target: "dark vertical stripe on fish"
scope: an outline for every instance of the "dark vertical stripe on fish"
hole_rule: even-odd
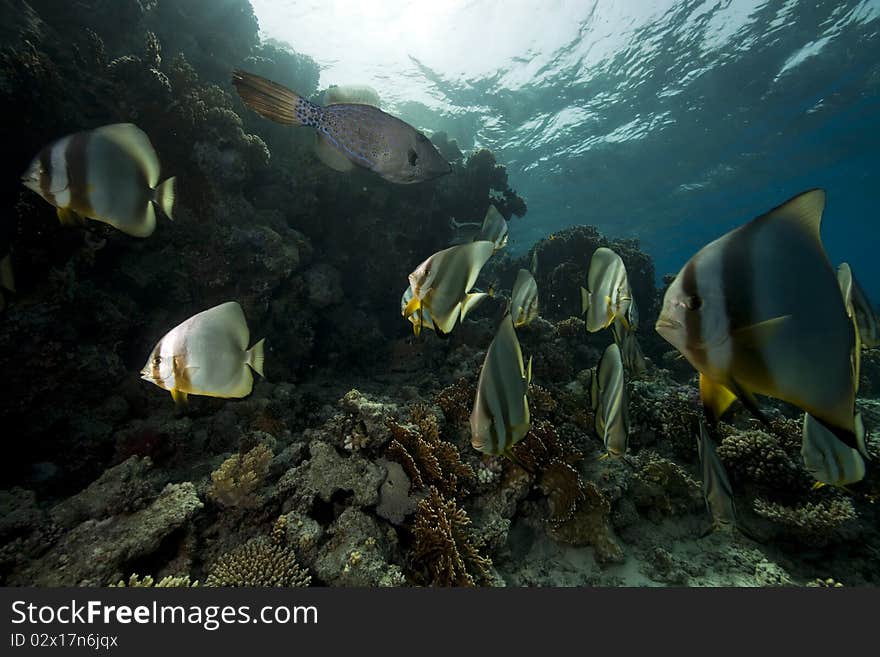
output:
[[[692,310],[685,313],[686,345],[688,350],[692,352],[700,362],[705,362],[705,351],[703,347],[702,328],[702,322],[700,313]],[[682,273],[682,290],[689,299],[699,299],[699,284],[697,280],[695,258],[692,258],[686,265]]]
[[[92,209],[88,193],[87,172],[86,149],[91,136],[87,133],[81,132],[72,136],[66,148],[65,155],[68,177],[68,186],[70,193],[70,200],[69,207],[80,213],[89,214]]]
[[[756,268],[758,264],[752,258],[756,247],[755,242],[759,237],[760,230],[752,228],[741,231],[723,248],[721,268],[721,287],[724,297],[724,306],[730,333],[771,318],[757,316],[756,298],[761,291],[757,288]],[[745,355],[741,341],[731,340],[731,357],[729,370],[739,369],[738,364],[748,363],[749,371],[757,374],[769,381],[771,376],[761,349],[747,348],[749,353]]]
[[[52,145],[41,150],[39,157],[40,163],[40,188],[44,196],[49,203],[55,205],[55,197],[51,189],[52,172],[51,155]]]

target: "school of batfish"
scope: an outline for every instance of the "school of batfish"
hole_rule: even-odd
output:
[[[703,493],[713,528],[738,528],[733,489],[713,444],[713,428],[736,399],[763,422],[767,422],[755,395],[771,396],[803,410],[802,463],[818,485],[847,486],[864,478],[868,453],[863,422],[855,406],[862,349],[880,346],[880,321],[847,262],[833,269],[819,235],[826,194],[813,188],[710,242],[687,261],[666,291],[655,328],[697,371],[705,419],[695,437],[701,461]],[[63,137],[42,148],[22,177],[23,184],[54,206],[62,224],[84,224],[86,219],[103,222],[127,234],[145,239],[156,230],[156,206],[171,220],[175,201],[175,178],[161,180],[159,159],[146,133],[131,123],[109,125]],[[340,172],[362,167],[395,184],[419,183],[450,173],[452,168],[426,136],[407,123],[381,110],[378,94],[369,87],[334,87],[323,94],[323,104],[314,103],[275,82],[237,69],[231,79],[244,103],[262,116],[284,125],[314,128],[314,151],[320,162]],[[244,313],[238,302],[229,300],[185,319],[157,342],[140,373],[142,378],[169,392],[177,405],[185,405],[189,394],[238,399],[251,394],[255,372],[263,376],[264,339],[252,344]],[[649,366],[636,337],[640,317],[622,258],[610,248],[600,247],[591,253],[585,287],[581,288],[582,313],[588,333],[610,329],[613,340],[593,370],[589,398],[605,457],[625,458],[629,439],[628,378],[643,374]],[[471,446],[487,455],[514,457],[512,450],[530,431],[529,390],[532,360],[525,360],[516,334],[539,317],[536,250],[530,269],[520,269],[481,368],[470,418]],[[483,266],[508,243],[508,220],[491,204],[482,223],[449,222],[457,237],[413,269],[400,302],[401,313],[418,337],[424,329],[445,337],[487,298],[499,295],[492,285],[485,291],[475,287]],[[0,288],[16,291],[9,254],[0,261]],[[0,290],[0,311],[6,304]]]

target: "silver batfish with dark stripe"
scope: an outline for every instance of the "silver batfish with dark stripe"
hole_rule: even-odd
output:
[[[615,344],[611,344],[605,349],[591,381],[591,403],[595,418],[594,427],[604,444],[606,452],[605,456],[622,456],[627,451],[629,432],[629,403],[620,348]]]
[[[807,413],[804,417],[802,433],[802,446],[801,453],[804,466],[816,480],[815,488],[827,485],[842,487],[862,480],[866,472],[864,459],[858,451],[844,444],[823,425]],[[861,424],[861,418],[857,416],[857,423]]]
[[[737,517],[732,488],[725,469],[717,454],[714,443],[711,438],[704,422],[701,421],[698,440],[698,450],[701,464],[702,478],[702,490],[707,509],[712,519],[712,524],[705,534],[718,529],[732,530],[737,528]]]
[[[135,125],[125,122],[67,136],[45,147],[35,159],[22,178],[24,185],[36,192],[55,207],[62,223],[76,223],[81,216],[109,224],[123,232],[138,237],[146,237],[152,234],[156,225],[154,204],[158,205],[168,217],[172,218],[175,193],[174,177],[159,184],[160,167],[157,155],[147,135]]]
[[[753,394],[763,394],[787,401],[812,415],[848,445],[864,452],[864,436],[854,421],[855,384],[852,357],[855,341],[853,323],[848,316],[835,274],[820,240],[820,224],[825,202],[825,193],[817,189],[800,194],[778,207],[710,243],[688,261],[667,291],[655,329],[684,355],[700,373],[701,397],[710,417],[718,418],[737,397],[757,416],[764,419]]]
[[[450,173],[452,168],[426,136],[408,124],[372,105],[344,102],[323,106],[313,103],[278,83],[241,70],[235,70],[232,81],[244,103],[266,118],[285,125],[296,126],[307,126],[317,129],[321,140],[353,164],[373,171],[385,179],[398,184],[410,184],[432,179]]]
[[[844,296],[850,303],[847,310],[851,309],[856,325],[860,344],[865,348],[872,348],[880,346],[880,318],[866,294],[855,277],[848,263],[842,263],[838,268],[838,279]]]
[[[510,450],[528,433],[530,426],[530,416],[527,393],[531,377],[531,358],[528,367],[524,367],[522,353],[509,312],[503,319],[496,335],[489,347],[480,373],[475,401],[470,418],[472,446],[483,453],[494,455],[510,455]]]
[[[510,311],[513,317],[514,324],[517,328],[531,323],[538,315],[539,310],[538,303],[538,290],[536,281],[529,271],[525,269],[519,269],[512,292]]]

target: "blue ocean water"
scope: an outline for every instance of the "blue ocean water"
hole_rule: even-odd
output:
[[[808,188],[823,187],[829,194],[822,235],[834,265],[846,259],[874,300],[880,299],[880,261],[874,256],[880,235],[876,208],[880,178],[880,1],[614,0],[535,2],[470,1],[369,3],[254,0],[263,35],[283,40],[322,64],[321,85],[359,83],[376,87],[386,108],[427,131],[445,130],[464,147],[488,146],[509,169],[511,185],[528,200],[528,217],[511,223],[512,250],[525,251],[539,238],[572,224],[594,224],[609,236],[637,237],[654,258],[658,275],[675,272],[701,245]]]

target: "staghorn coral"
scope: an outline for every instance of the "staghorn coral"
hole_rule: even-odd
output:
[[[142,578],[136,574],[131,574],[128,580],[122,579],[114,584],[108,585],[112,588],[116,587],[129,588],[187,588],[200,586],[198,580],[192,581],[189,575],[173,576],[166,576],[156,582],[153,577],[148,575]]]
[[[307,587],[311,581],[311,576],[298,563],[295,555],[292,550],[274,544],[263,536],[253,539],[223,555],[211,566],[204,586],[215,587]]]
[[[211,474],[212,483],[209,493],[209,497],[224,507],[254,508],[260,505],[263,500],[256,493],[257,489],[261,486],[268,472],[270,464],[274,455],[271,449],[264,443],[260,443],[245,454],[236,454],[225,460],[221,466]]]
[[[419,503],[413,526],[413,542],[410,554],[413,577],[418,584],[437,586],[473,586],[485,584],[490,580],[491,559],[480,555],[480,546],[476,544],[470,530],[471,522],[466,512],[452,499],[446,499],[436,487],[432,486],[426,499]]]
[[[457,447],[439,436],[439,423],[435,414],[423,403],[413,405],[408,423],[404,425],[389,419],[388,426],[393,437],[385,452],[385,457],[400,464],[416,488],[435,486],[445,495],[453,497],[468,493],[464,487],[475,480],[476,475],[471,467],[462,461]]]
[[[436,402],[442,410],[447,421],[459,425],[466,423],[469,419],[471,413],[476,392],[476,385],[471,379],[461,378],[451,385],[441,390],[435,397]]]
[[[816,547],[821,547],[841,536],[858,517],[852,501],[845,497],[836,496],[813,502],[809,502],[793,507],[786,506],[759,498],[755,499],[753,507],[757,514],[777,524],[798,541]]]
[[[593,545],[597,561],[604,563],[621,563],[624,559],[623,551],[616,538],[610,522],[611,503],[592,481],[581,486],[580,500],[570,517],[563,522],[548,524],[548,532],[551,537],[560,542],[576,546]]]

